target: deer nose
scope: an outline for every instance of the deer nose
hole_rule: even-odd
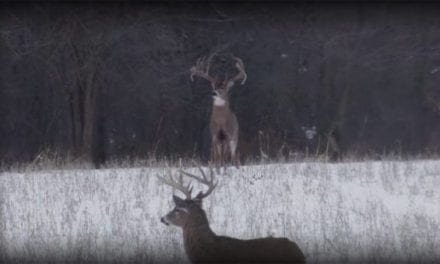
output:
[[[163,218],[165,217],[161,217],[160,219],[162,223],[163,223],[168,226],[170,224]]]

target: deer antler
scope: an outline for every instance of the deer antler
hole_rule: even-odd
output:
[[[159,175],[157,175],[160,181],[182,192],[186,197],[186,199],[191,200],[191,196],[192,190],[191,184],[189,182],[185,187],[183,180],[183,175],[181,170],[179,177],[177,182],[173,177],[171,173],[171,170],[169,170],[168,173],[168,178],[163,177]]]
[[[209,75],[209,73],[211,61],[215,54],[211,54],[208,58],[204,57],[199,58],[196,62],[196,65],[192,66],[190,70],[191,74],[190,77],[191,81],[194,81],[193,76],[198,76],[203,78],[211,82],[212,86],[215,82],[217,80],[213,77]]]
[[[214,180],[215,178],[214,174],[214,170],[210,167],[210,175],[209,179],[203,170],[199,165],[198,167],[199,171],[201,172],[202,178],[193,174],[181,170],[181,174],[182,173],[194,179],[203,184],[208,186],[208,190],[205,192],[200,191],[195,198],[202,199],[208,196],[216,187],[218,182]]]
[[[241,79],[242,79],[241,84],[242,85],[244,84],[247,79],[247,75],[245,69],[243,61],[240,58],[233,56],[233,59],[236,61],[235,66],[238,69],[239,73],[232,78],[227,81],[227,89],[230,89],[235,83],[237,81]]]

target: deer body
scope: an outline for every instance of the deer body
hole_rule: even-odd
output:
[[[224,236],[218,236],[207,226],[195,228],[183,228],[184,245],[186,254],[193,264],[204,263],[305,263],[305,258],[297,245],[293,242],[285,238],[275,238],[271,237],[247,240],[243,240]]]
[[[210,122],[210,130],[212,142],[212,157],[215,164],[224,165],[224,157],[229,153],[232,161],[238,166],[238,160],[236,157],[236,150],[238,142],[239,126],[236,116],[229,108],[229,101],[227,95],[223,99],[218,93],[214,92],[213,104]]]
[[[237,119],[235,115],[231,110],[229,106],[229,97],[228,93],[235,83],[237,81],[241,80],[241,84],[245,83],[247,76],[244,67],[243,61],[239,58],[233,57],[236,62],[235,66],[238,72],[234,77],[230,78],[225,77],[224,81],[218,81],[217,77],[211,76],[209,72],[211,64],[211,60],[214,55],[211,55],[206,61],[204,57],[197,60],[196,65],[191,68],[191,81],[195,75],[209,81],[211,85],[213,96],[213,104],[210,122],[211,142],[211,159],[217,166],[223,166],[228,154],[237,167],[239,162],[236,154],[236,150],[238,142],[238,135],[239,127]]]
[[[305,257],[297,244],[285,238],[276,238],[270,237],[247,240],[243,240],[229,237],[216,235],[211,229],[205,212],[202,207],[202,199],[210,194],[215,187],[213,176],[213,172],[211,169],[211,178],[209,181],[203,172],[203,180],[194,175],[182,171],[184,174],[197,179],[210,187],[206,193],[200,192],[195,198],[191,198],[191,193],[192,189],[189,184],[184,187],[182,176],[180,178],[180,182],[176,182],[170,175],[170,179],[160,178],[166,183],[178,189],[187,195],[187,199],[182,199],[174,195],[172,196],[176,207],[161,219],[164,224],[182,227],[185,252],[192,264],[211,263],[292,263],[305,263]]]

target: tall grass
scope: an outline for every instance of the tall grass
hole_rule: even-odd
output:
[[[334,164],[315,162],[284,163],[243,166],[239,169],[231,168],[219,176],[219,185],[212,195],[206,199],[204,205],[212,227],[216,233],[246,239],[265,236],[284,236],[297,242],[306,255],[309,263],[427,263],[440,262],[440,171],[440,161],[419,161],[350,162]],[[25,260],[63,262],[135,262],[140,263],[187,262],[183,248],[182,234],[178,228],[165,226],[158,219],[173,207],[170,188],[160,183],[155,175],[167,172],[165,167],[145,168],[147,167],[121,169],[111,168],[96,170],[87,169],[40,171],[5,172],[0,175],[1,207],[0,238],[1,260],[21,262]]]

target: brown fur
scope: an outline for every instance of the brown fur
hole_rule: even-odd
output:
[[[173,197],[177,206],[172,211],[162,218],[162,222],[179,226],[183,229],[183,234],[185,251],[192,264],[211,263],[305,263],[305,257],[297,244],[285,238],[276,238],[272,237],[244,240],[222,236],[218,236],[211,230],[205,213],[201,206],[201,200],[183,200],[177,197]]]
[[[221,97],[225,102],[225,106],[217,106],[213,104],[210,122],[210,129],[212,141],[212,159],[214,163],[218,166],[223,166],[226,160],[227,155],[229,155],[230,159],[237,167],[239,164],[238,159],[236,156],[236,148],[238,143],[239,125],[236,117],[234,113],[230,110],[229,105],[229,99],[226,91],[217,91]],[[235,148],[231,150],[230,145],[232,141],[234,145],[235,143]]]

